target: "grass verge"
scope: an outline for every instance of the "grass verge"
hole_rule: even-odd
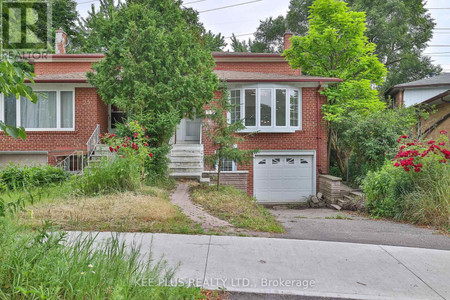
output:
[[[163,261],[141,260],[139,247],[130,247],[119,241],[118,237],[114,237],[100,244],[94,245],[94,236],[77,237],[69,243],[65,243],[65,233],[56,233],[48,234],[46,228],[36,232],[24,230],[14,222],[12,218],[0,217],[0,299],[198,299],[202,296],[200,288],[174,287],[158,286],[161,279],[170,279],[173,275],[175,270],[171,268]]]
[[[200,205],[211,214],[229,222],[237,227],[256,231],[260,231],[276,233],[281,233],[284,231],[282,226],[276,220],[264,207],[256,203],[255,199],[242,192],[235,189],[229,186],[222,186],[218,192],[215,187],[209,186],[199,186],[197,187],[192,187],[192,198],[193,202]]]
[[[168,191],[158,188],[145,186],[137,191],[103,195],[93,197],[85,196],[71,197],[64,199],[54,198],[48,201],[39,202],[26,207],[26,211],[21,214],[21,223],[36,229],[46,222],[55,225],[58,229],[69,230],[96,231],[141,232],[192,234],[204,233],[199,225],[193,222],[181,213],[179,209],[170,203]]]

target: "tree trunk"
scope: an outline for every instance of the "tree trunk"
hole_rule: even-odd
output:
[[[220,182],[221,168],[222,164],[221,159],[219,159],[218,166],[217,184],[217,191],[219,191],[220,187]]]

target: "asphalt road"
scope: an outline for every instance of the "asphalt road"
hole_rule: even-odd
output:
[[[322,209],[270,209],[270,211],[282,224],[287,232],[283,234],[275,236],[280,238],[342,242],[411,247],[446,250],[450,250],[450,237],[444,235],[432,229],[422,228],[409,224],[398,223],[390,221],[370,219],[362,216],[342,212],[338,215],[346,219],[337,219],[338,211],[326,208]]]

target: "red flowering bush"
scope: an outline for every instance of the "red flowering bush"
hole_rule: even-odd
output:
[[[149,148],[149,142],[148,144],[149,137],[145,135],[145,129],[136,121],[134,121],[126,124],[127,129],[131,132],[133,132],[132,136],[120,137],[114,134],[106,134],[100,136],[102,140],[105,144],[109,145],[109,149],[111,153],[116,153],[122,158],[129,157],[133,157],[137,159],[139,163],[140,167],[140,171],[141,179],[144,180],[148,174],[145,171],[145,165],[152,159],[153,155]]]
[[[426,165],[437,161],[441,163],[446,163],[450,158],[450,150],[446,147],[448,144],[447,131],[443,130],[440,132],[441,136],[436,140],[431,140],[427,142],[423,142],[416,140],[410,140],[407,136],[403,135],[398,140],[399,145],[400,143],[398,154],[394,157],[393,162],[394,166],[403,168],[407,172],[413,170],[416,172],[420,172]]]

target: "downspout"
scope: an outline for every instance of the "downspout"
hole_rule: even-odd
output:
[[[322,173],[321,158],[321,153],[320,144],[321,140],[320,135],[321,127],[320,108],[320,94],[319,92],[322,87],[322,83],[320,80],[317,90],[317,104],[316,102],[317,108],[316,107],[317,113],[317,137],[316,135],[317,143],[317,163],[319,167],[319,173]]]

